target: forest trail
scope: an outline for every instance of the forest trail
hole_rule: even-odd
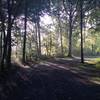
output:
[[[94,69],[95,68],[89,68],[93,65],[84,64],[84,66],[81,64],[79,60],[67,59],[62,59],[58,58],[60,59],[53,59],[45,61],[43,61],[38,64],[34,64],[24,68],[22,67],[18,68],[17,71],[13,72],[9,78],[7,83],[2,85],[6,88],[2,89],[0,89],[1,92],[1,90],[5,93],[0,94],[0,100],[100,100],[100,85],[92,81],[92,77],[98,77],[100,76],[100,72]]]

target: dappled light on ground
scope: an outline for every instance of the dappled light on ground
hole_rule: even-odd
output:
[[[79,58],[75,57],[77,58],[73,57],[75,58],[66,58],[68,59],[64,58],[55,58],[55,60],[46,61],[42,61],[39,63],[35,64],[31,63],[33,62],[29,63],[29,65],[24,64],[24,65],[20,62],[17,60],[16,63],[17,64],[21,67],[23,68],[32,70],[32,68],[34,69],[35,67],[35,70],[40,70],[42,74],[43,73],[44,73],[48,75],[50,73],[48,73],[49,71],[58,70],[63,71],[67,71],[71,72],[74,76],[75,79],[83,84],[98,84],[99,86],[100,82],[99,78],[100,76],[100,70],[95,69],[97,68],[98,61],[94,60],[89,60],[89,59],[85,61],[87,63],[85,64],[81,64]],[[95,64],[96,66],[92,66]],[[44,70],[46,71],[43,71]]]
[[[99,76],[97,77],[92,77],[90,81],[93,83],[100,85],[100,77]]]
[[[83,65],[82,69],[81,66],[80,68],[81,64],[76,62],[76,65],[75,62],[71,62],[74,63],[74,67],[73,65],[72,67],[73,63],[71,66],[71,64],[66,62],[67,63],[62,64],[49,62],[44,62],[43,64],[43,62],[39,65],[45,65],[45,69],[47,66],[48,70],[50,69],[54,69],[64,71],[64,70],[67,71],[71,72],[73,74],[77,81],[79,81],[83,83],[84,84],[94,84],[92,83],[96,84],[100,84],[100,80],[98,81],[99,80],[94,80],[96,79],[92,77],[99,77],[100,75],[96,70],[93,74],[93,71],[90,67],[90,71],[88,70],[89,71],[85,71],[89,68],[87,68]]]
[[[43,73],[46,73],[48,75],[49,73],[47,72],[55,70],[64,71],[68,71],[72,73],[70,74],[73,74],[75,79],[83,84],[100,84],[100,80],[99,79],[100,75],[100,71],[94,68],[97,68],[92,65],[97,64],[97,61],[93,60],[87,60],[86,63],[88,64],[81,64],[79,58],[66,58],[68,59],[64,58],[57,58],[55,60],[45,61],[41,61],[40,63],[34,64],[32,62],[28,64],[30,65],[24,65],[21,63],[17,61],[16,63],[23,68],[28,69],[32,70],[30,69],[35,68],[35,70],[40,70],[42,74]],[[46,71],[43,71],[44,70]]]
[[[18,67],[17,71],[14,73],[13,74],[4,86],[7,88],[2,90],[3,91],[2,93],[7,94],[4,96],[3,95],[1,100],[100,100],[100,79],[97,77],[100,77],[100,72],[95,70],[92,68],[93,66],[86,63],[87,64],[82,64],[77,60],[58,59],[52,59],[45,61],[41,61],[38,63],[28,63],[27,68],[26,65],[20,64],[16,62]],[[6,97],[8,99],[3,99]],[[8,94],[5,92],[8,91]],[[9,91],[8,89],[9,87]]]
[[[22,62],[18,60],[20,59],[15,59],[13,62],[13,64],[14,64],[23,68],[27,68],[26,69],[31,67],[27,65],[22,63]]]

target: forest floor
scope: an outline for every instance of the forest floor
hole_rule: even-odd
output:
[[[61,58],[57,58],[55,59],[51,59],[37,63],[30,62],[28,65],[15,64],[15,66],[13,63],[14,68],[16,65],[16,69],[13,70],[6,78],[6,82],[1,80],[0,83],[0,100],[100,100],[100,63],[93,60],[87,61],[86,60],[85,64],[81,64],[79,59]]]

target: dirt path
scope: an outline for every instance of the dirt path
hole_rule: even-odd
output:
[[[88,76],[77,68],[78,64],[80,64],[78,61],[74,60],[75,61],[71,60],[58,59],[54,60],[49,60],[36,65],[33,65],[26,68],[19,68],[16,73],[11,74],[14,75],[9,78],[9,82],[4,86],[9,87],[9,89],[7,88],[3,89],[5,95],[1,95],[1,96],[0,100],[100,100],[100,85],[95,84],[89,81]]]

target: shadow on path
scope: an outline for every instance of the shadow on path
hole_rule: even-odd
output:
[[[76,67],[80,64],[78,61],[67,60],[62,60],[60,59],[56,60],[51,60],[43,62],[42,62],[39,64],[38,64],[23,68],[24,67],[18,67],[17,71],[13,72],[4,86],[1,86],[6,88],[0,89],[0,91],[4,91],[4,94],[0,95],[0,100],[100,100],[100,85],[95,84],[90,81],[88,76],[86,73],[82,74],[80,70]]]

